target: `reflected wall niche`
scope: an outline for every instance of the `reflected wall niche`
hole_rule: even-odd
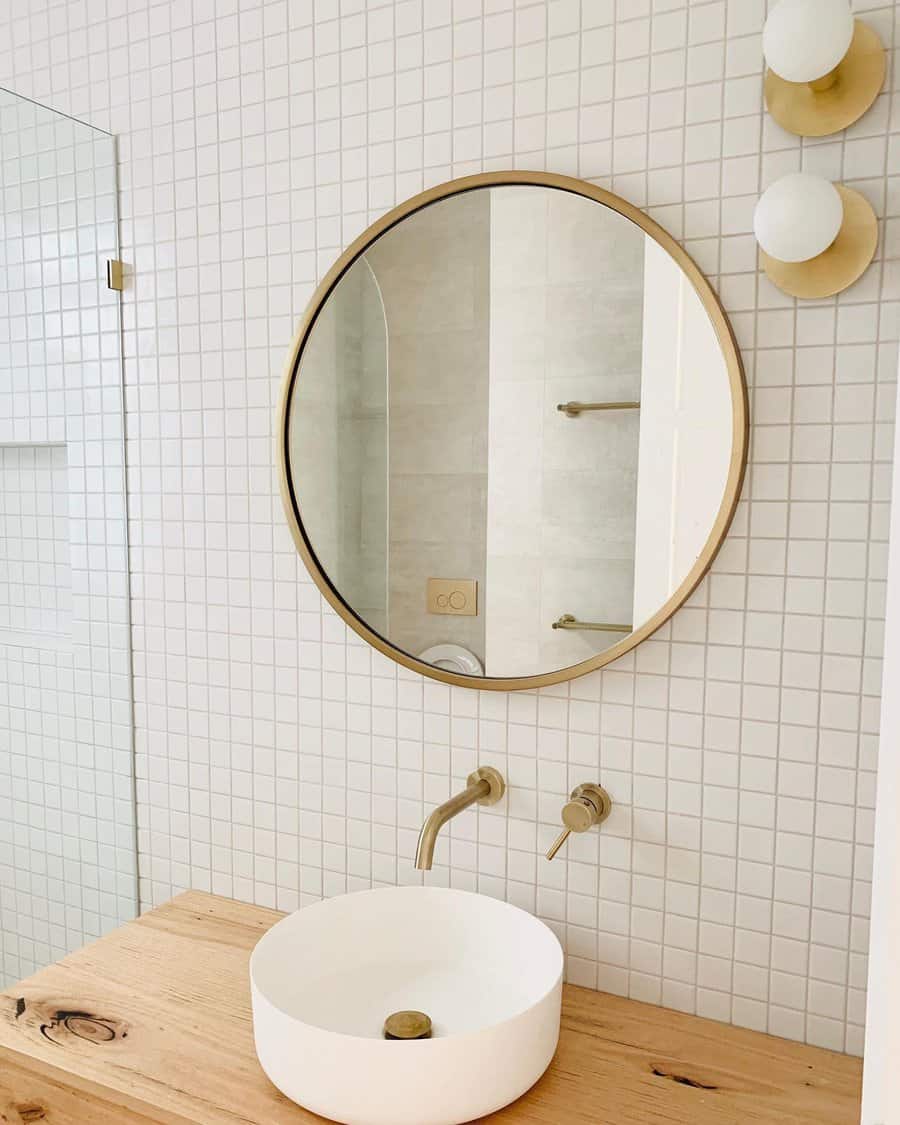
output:
[[[116,147],[112,136],[0,88],[0,988],[27,975],[136,915],[136,868],[123,398],[119,294],[106,287],[106,260],[118,256]]]

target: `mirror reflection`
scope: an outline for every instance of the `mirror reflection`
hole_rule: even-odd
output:
[[[724,504],[736,441],[734,379],[703,300],[669,251],[624,214],[576,192],[528,183],[475,188],[423,206],[386,231],[352,262],[321,305],[302,347],[288,410],[289,477],[306,538],[328,580],[353,613],[395,648],[445,670],[489,677],[535,677],[589,661],[653,620],[692,576]]]

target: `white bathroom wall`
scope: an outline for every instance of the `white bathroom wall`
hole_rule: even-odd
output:
[[[135,274],[125,304],[142,903],[149,906],[190,885],[286,908],[377,882],[412,882],[414,840],[425,809],[451,791],[478,760],[503,767],[511,783],[508,803],[456,821],[430,878],[505,896],[542,914],[567,943],[571,980],[840,1049],[861,1050],[897,328],[900,137],[891,89],[848,133],[806,144],[781,132],[761,110],[763,0],[369,0],[82,0],[13,0],[0,11],[0,81],[120,134],[123,251]],[[305,301],[339,250],[396,200],[454,175],[510,165],[584,175],[648,209],[695,257],[721,295],[739,337],[751,388],[754,442],[747,484],[734,528],[708,579],[668,626],[613,668],[542,694],[477,694],[423,681],[371,653],[325,606],[296,557],[282,518],[272,465],[274,411],[284,354]],[[837,300],[797,306],[760,277],[750,219],[759,190],[780,174],[803,166],[862,189],[882,218],[879,258],[860,283]],[[552,865],[542,859],[570,786],[600,777],[617,803],[604,830],[573,841]],[[893,43],[897,4],[864,2],[855,6]]]
[[[900,763],[895,752],[900,703],[896,692],[884,692],[881,710],[881,739],[879,748],[872,895],[871,930],[868,979],[870,987],[867,1009],[862,1109],[862,1125],[890,1125],[897,1114],[900,1079],[896,1062],[900,1045],[900,969],[896,954],[900,930],[900,825],[898,817]],[[893,467],[891,521],[885,625],[884,676],[886,683],[896,682],[900,652],[900,484],[900,459],[895,459]]]
[[[137,897],[124,448],[124,414],[118,295],[106,287],[106,259],[116,256],[118,239],[115,143],[113,137],[0,89],[0,987],[19,979],[136,915]]]

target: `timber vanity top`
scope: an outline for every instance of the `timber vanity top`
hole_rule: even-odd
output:
[[[253,1049],[247,964],[253,944],[280,916],[277,912],[191,891],[0,994],[0,1121],[7,1125],[150,1125],[307,1125],[323,1120],[290,1103],[264,1078]],[[858,1125],[861,1060],[584,989],[566,987],[559,1050],[545,1077],[522,1099],[486,1120],[509,1125]]]

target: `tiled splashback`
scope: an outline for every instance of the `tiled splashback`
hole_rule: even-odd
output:
[[[457,821],[430,878],[501,895],[539,911],[566,941],[571,980],[838,1048],[861,1050],[893,401],[897,363],[900,134],[890,91],[850,132],[808,144],[781,132],[761,111],[761,0],[395,0],[212,0],[96,3],[12,0],[0,16],[0,81],[120,134],[124,256],[136,268],[125,306],[142,901],[149,906],[190,885],[285,908],[378,882],[411,882],[415,834],[427,806],[445,796],[479,759],[508,772],[509,803]],[[683,242],[720,291],[740,340],[752,393],[753,442],[750,472],[737,520],[711,575],[667,628],[613,668],[540,695],[453,691],[400,670],[362,645],[324,605],[293,552],[273,472],[273,419],[282,362],[299,313],[334,256],[378,214],[423,186],[473,171],[513,166],[584,175],[644,207]],[[779,174],[803,167],[859,187],[883,218],[880,257],[861,282],[838,300],[797,306],[759,277],[750,217],[760,189]],[[617,801],[613,819],[550,865],[542,858],[570,785],[600,776]],[[897,4],[856,4],[889,44],[894,42]]]

